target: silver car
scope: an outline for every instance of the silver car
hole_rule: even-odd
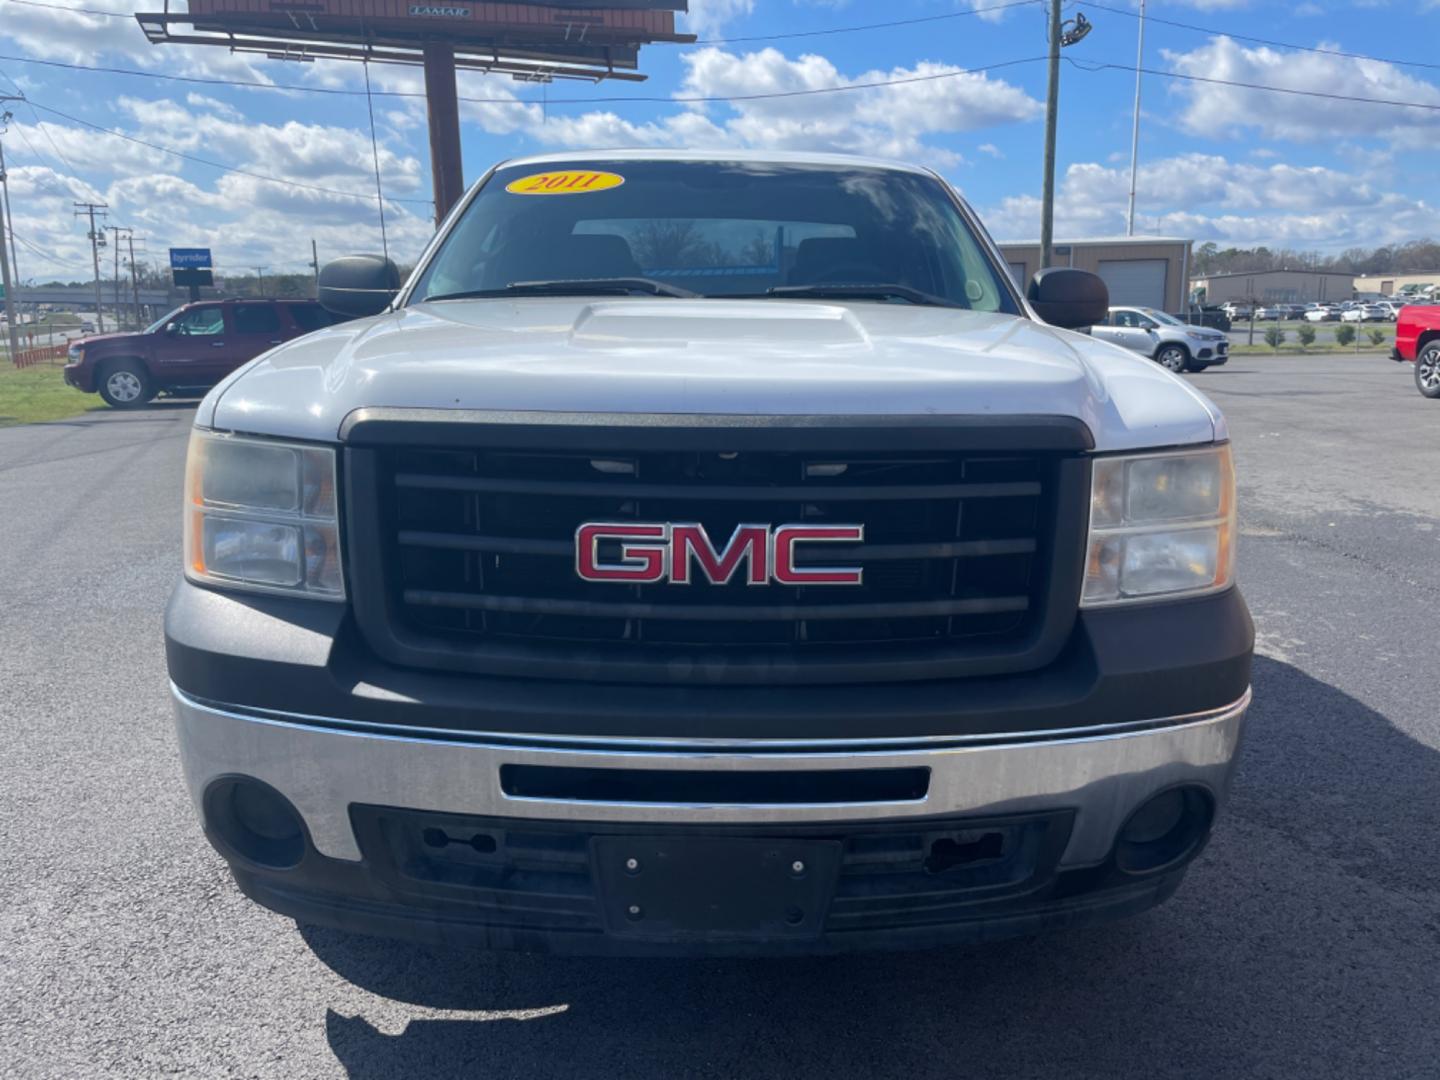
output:
[[[1091,336],[1114,343],[1144,354],[1172,372],[1194,371],[1228,362],[1228,338],[1223,332],[1209,328],[1187,324],[1167,313],[1149,307],[1111,307],[1106,323],[1092,327]]]

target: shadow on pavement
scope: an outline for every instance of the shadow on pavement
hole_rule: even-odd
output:
[[[398,1034],[387,1034],[362,1017],[325,1013],[328,1045],[353,1080],[423,1076],[982,1076],[1009,1077],[1431,1076],[1440,1046],[1433,1014],[1440,976],[1425,960],[1440,939],[1433,897],[1440,888],[1440,860],[1433,858],[1440,811],[1440,757],[1364,704],[1282,662],[1256,657],[1255,698],[1233,800],[1212,844],[1171,903],[1135,919],[1098,928],[973,948],[791,961],[598,960],[427,950],[310,927],[301,932],[315,954],[341,976],[378,995],[424,1008],[468,1011],[466,1018],[414,1019]]]
[[[168,414],[194,408],[198,405],[200,398],[190,399],[166,399],[152,401],[139,408],[122,410],[99,405],[91,407],[77,416],[54,420],[36,421],[28,425],[37,428],[67,427],[78,428],[96,427],[104,424],[125,423],[131,424],[169,422]],[[0,416],[0,424],[8,418]],[[160,414],[152,417],[146,414]]]

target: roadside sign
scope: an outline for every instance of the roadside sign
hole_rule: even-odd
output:
[[[212,269],[212,259],[210,249],[196,248],[169,248],[170,264],[171,269]]]

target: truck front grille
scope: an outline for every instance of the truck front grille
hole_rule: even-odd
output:
[[[378,557],[387,602],[384,618],[402,640],[448,658],[440,667],[499,654],[552,659],[554,676],[643,679],[646,665],[703,679],[708,665],[756,682],[818,661],[834,681],[847,663],[903,660],[912,665],[926,657],[1016,654],[1034,645],[1045,622],[1058,553],[1068,568],[1076,552],[1072,539],[1057,553],[1057,495],[1064,458],[1054,453],[985,453],[925,450],[823,452],[398,446],[368,451]],[[580,524],[592,522],[697,522],[721,545],[739,524],[864,524],[864,543],[815,545],[796,554],[799,564],[861,566],[864,584],[846,587],[747,585],[743,569],[727,585],[587,583],[575,573],[575,531]]]

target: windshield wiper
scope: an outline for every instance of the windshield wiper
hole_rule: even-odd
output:
[[[767,290],[766,295],[771,296],[804,298],[901,299],[915,304],[952,307],[961,306],[943,298],[899,283],[815,283],[817,284],[776,286]]]
[[[645,277],[615,277],[609,278],[558,279],[513,282],[502,288],[469,291],[425,296],[424,301],[431,301],[502,297],[525,294],[542,295],[591,295],[639,292],[657,296],[680,298],[697,298],[700,294]]]

